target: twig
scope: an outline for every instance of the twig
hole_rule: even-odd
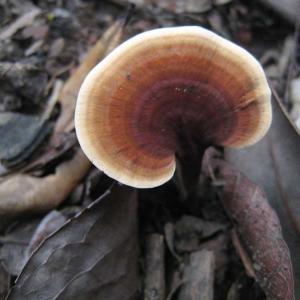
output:
[[[165,300],[165,269],[164,254],[165,250],[164,245],[164,239],[162,235],[156,234],[150,234],[146,240],[146,270],[145,285],[144,300]]]
[[[190,256],[190,262],[185,267],[183,277],[184,284],[181,288],[178,296],[178,300],[196,299],[207,300],[212,300],[214,293],[213,289],[214,279],[214,273],[215,259],[214,255],[212,251],[204,250],[193,252]]]

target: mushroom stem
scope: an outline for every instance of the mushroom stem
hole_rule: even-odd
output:
[[[177,161],[179,165],[179,172],[178,177],[181,185],[183,189],[184,200],[190,201],[194,207],[193,203],[198,199],[198,191],[202,160],[204,155],[205,150],[208,148],[208,145],[202,144],[198,144],[183,130],[179,136],[181,148],[176,154]]]

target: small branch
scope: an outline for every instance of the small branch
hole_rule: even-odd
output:
[[[165,265],[164,258],[165,252],[164,239],[162,235],[156,234],[150,234],[146,240],[146,270],[145,281],[144,296],[144,300],[165,300]]]
[[[214,255],[212,251],[204,250],[193,252],[190,256],[190,262],[185,266],[184,270],[183,279],[184,283],[180,291],[178,296],[178,300],[194,299],[209,300],[213,300],[213,296],[214,272],[215,260]]]

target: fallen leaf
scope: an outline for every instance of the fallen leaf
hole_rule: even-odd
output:
[[[15,216],[21,214],[43,212],[53,209],[63,201],[84,176],[87,172],[91,164],[80,149],[76,156],[71,160],[57,167],[55,174],[40,178],[22,174],[13,175],[0,184],[0,208],[1,224]],[[116,46],[120,41],[126,20],[122,18],[109,27],[103,36],[90,51],[86,58],[67,82],[62,89],[60,96],[62,109],[61,114],[56,123],[51,142],[53,142],[59,135],[74,129],[74,115],[76,99],[80,86],[88,72],[92,69],[92,67]],[[38,162],[49,162],[50,154]],[[44,120],[50,110],[46,110],[43,117]]]
[[[15,276],[19,275],[25,264],[27,260],[27,251],[30,240],[34,232],[40,221],[39,219],[33,219],[33,220],[21,222],[15,226],[5,233],[5,235],[0,237],[0,242],[2,245],[0,248],[0,260],[5,268],[11,275]]]
[[[41,9],[35,7],[30,10],[31,11],[25,13],[10,24],[3,28],[0,32],[0,41],[3,40],[10,38],[13,35],[19,30],[27,26],[32,24],[33,20],[40,14],[41,14]]]
[[[26,172],[35,173],[39,171],[45,171],[49,167],[53,167],[68,154],[69,154],[77,143],[77,139],[75,133],[71,132],[72,133],[61,134],[57,134],[46,147],[42,153],[33,161],[27,165],[22,169],[22,172]]]
[[[1,222],[18,215],[31,214],[43,212],[46,212],[58,206],[69,194],[86,174],[90,167],[90,163],[81,150],[77,150],[77,152],[73,158],[63,163],[57,167],[55,173],[41,178],[23,174],[13,175],[0,184],[0,218]]]
[[[0,144],[0,160],[3,165],[8,168],[13,168],[21,164],[32,155],[32,154],[41,144],[50,133],[51,131],[51,127],[47,120],[43,120],[40,116],[23,114],[16,112],[5,112],[0,114],[1,121],[0,128],[1,143]]]
[[[98,42],[93,47],[88,53],[83,61],[70,78],[68,79],[63,88],[60,97],[61,109],[61,113],[56,123],[55,127],[54,132],[66,132],[71,131],[74,127],[74,120],[75,106],[78,93],[81,85],[87,75],[92,68],[100,61],[113,49],[119,44],[123,35],[124,25],[124,19],[118,20],[109,27]]]
[[[175,248],[178,253],[190,252],[198,249],[201,242],[222,231],[227,227],[223,224],[204,220],[193,216],[184,215],[175,223],[175,231],[176,237],[175,244]]]
[[[228,214],[232,219],[239,237],[243,245],[251,258],[257,281],[264,290],[269,300],[294,300],[294,289],[293,272],[289,250],[282,236],[281,228],[279,220],[275,212],[271,207],[260,188],[238,172],[226,162],[221,160],[212,160],[211,164],[219,175],[225,182],[223,191],[221,198],[224,206]]]
[[[50,212],[42,219],[40,223],[37,227],[31,238],[30,242],[27,249],[27,255],[30,256],[47,237],[61,227],[67,220],[65,216],[57,210],[54,210]]]
[[[12,112],[0,113],[0,135],[2,138],[2,142],[0,145],[0,161],[3,166],[7,167],[11,172],[13,168],[18,168],[20,164],[24,164],[25,162],[50,134],[52,127],[49,121],[54,108],[57,101],[59,92],[62,86],[62,81],[56,79],[52,93],[43,112],[39,115],[22,114],[17,112]]]
[[[300,137],[292,124],[287,117],[287,113],[278,100],[273,99],[273,121],[269,133],[257,144],[249,148],[236,150],[226,149],[225,153],[227,158],[236,168],[242,172],[265,191],[268,199],[278,215],[283,229],[283,235],[290,249],[295,275],[295,293],[296,299],[300,299],[300,201],[300,193],[299,189],[300,175],[299,167],[300,165]]]
[[[38,249],[34,252],[18,278],[7,299],[12,300],[23,299],[37,300],[82,299],[110,299],[119,300],[135,299],[138,288],[137,264],[138,260],[137,229],[137,191],[128,187],[115,185],[109,195],[104,196],[79,215],[72,219],[53,235],[46,239]]]

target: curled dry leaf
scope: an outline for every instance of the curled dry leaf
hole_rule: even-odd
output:
[[[248,178],[264,189],[268,199],[278,214],[283,230],[283,234],[291,252],[291,256],[295,274],[295,293],[296,299],[300,298],[300,213],[299,190],[300,174],[299,170],[300,162],[300,136],[281,103],[277,96],[273,101],[273,121],[269,132],[260,142],[251,147],[237,151],[232,149],[226,149],[226,158],[239,170],[248,176]]]
[[[212,163],[213,167],[217,170],[225,183],[222,198],[224,206],[236,226],[236,229],[243,245],[252,259],[253,267],[258,282],[264,290],[269,300],[294,300],[294,285],[292,265],[289,250],[282,236],[281,228],[279,220],[275,212],[269,204],[262,191],[245,177],[239,173],[226,162],[219,160],[214,160]]]
[[[0,216],[2,222],[14,216],[27,213],[33,214],[31,213],[45,212],[54,208],[60,204],[69,194],[85,175],[90,167],[90,163],[81,150],[78,150],[74,157],[58,166],[54,174],[39,178],[24,174],[15,175],[9,178],[0,184]]]
[[[76,217],[72,219],[59,230],[44,241],[40,247],[33,254],[24,268],[10,294],[7,300],[28,299],[32,300],[87,299],[108,299],[121,300],[133,299],[138,289],[137,262],[138,255],[137,234],[137,191],[125,186],[114,186],[110,194],[97,201],[91,206]],[[48,279],[51,273],[51,280]]]
[[[23,172],[27,172],[34,173],[40,171],[43,173],[48,167],[52,167],[55,165],[70,153],[74,148],[77,143],[77,139],[75,133],[71,132],[69,133],[59,134],[52,139],[50,143],[46,146],[46,150],[35,160],[24,167]]]

